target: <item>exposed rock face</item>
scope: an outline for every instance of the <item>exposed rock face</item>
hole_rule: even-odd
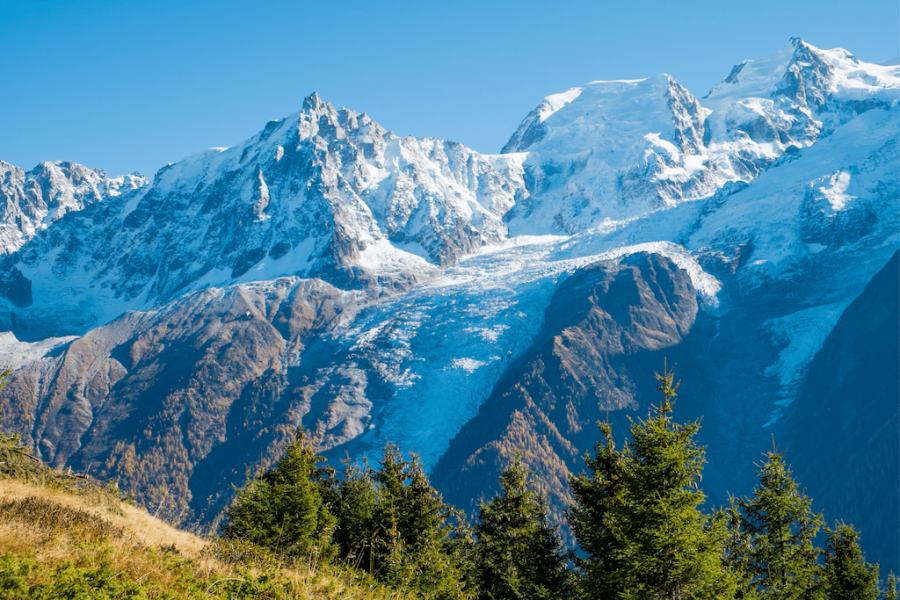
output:
[[[268,124],[257,136],[233,148],[207,150],[160,170],[151,184],[113,201],[78,204],[81,211],[24,247],[0,269],[0,293],[6,289],[7,319],[21,338],[76,334],[117,317],[123,310],[152,308],[197,288],[294,275],[322,278],[344,289],[402,290],[438,275],[438,268],[507,236],[502,217],[523,193],[521,168],[515,158],[482,156],[461,145],[430,138],[401,138],[385,130],[365,115],[333,108],[313,93],[298,114]],[[76,198],[83,194],[77,184],[66,192]],[[73,173],[90,172],[82,167],[71,167]]]
[[[318,280],[279,279],[266,284],[196,292],[157,311],[129,314],[78,339],[19,370],[7,393],[7,421],[13,429],[25,433],[24,442],[35,445],[41,458],[56,467],[69,466],[90,471],[100,478],[115,478],[144,505],[157,507],[162,503],[168,517],[213,518],[231,495],[231,484],[239,484],[258,467],[275,458],[308,412],[320,384],[308,377],[317,367],[332,368],[318,363],[313,348],[319,336],[353,315],[365,301],[361,293],[343,292]],[[331,432],[335,436],[354,437],[368,421],[363,411],[361,423],[345,416],[342,431]]]
[[[805,485],[816,506],[833,520],[837,515],[863,532],[861,542],[868,556],[880,558],[882,571],[897,571],[900,564],[900,516],[896,509],[900,504],[900,447],[898,443],[900,399],[900,262],[897,252],[844,312],[812,361],[790,415],[792,438],[785,454],[793,464],[797,479]]]
[[[4,205],[0,228],[0,253],[7,254],[14,252],[38,233],[70,212],[83,210],[86,206],[128,193],[145,185],[147,181],[143,176],[136,174],[110,178],[102,171],[63,161],[43,162],[29,172],[0,161],[0,200]]]
[[[470,509],[475,507],[479,492],[489,495],[496,489],[499,474],[518,450],[523,453],[527,465],[536,472],[537,487],[552,498],[557,509],[564,507],[568,499],[567,480],[571,472],[578,472],[579,461],[597,438],[596,422],[612,412],[619,427],[627,424],[624,414],[634,415],[646,410],[658,398],[645,392],[652,387],[652,369],[663,370],[659,352],[680,344],[690,331],[698,312],[696,292],[687,273],[664,257],[654,254],[638,253],[618,261],[604,261],[581,269],[558,288],[547,308],[544,326],[531,347],[509,367],[475,418],[470,421],[453,441],[434,471],[434,481],[452,502]]]

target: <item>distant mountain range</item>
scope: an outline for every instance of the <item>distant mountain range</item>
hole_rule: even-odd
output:
[[[296,114],[268,124],[254,137],[232,148],[207,150],[161,169],[151,182],[139,176],[115,177],[71,163],[43,163],[29,173],[0,161],[0,194],[5,201],[0,242],[0,357],[18,367],[5,393],[3,422],[49,463],[116,479],[143,503],[178,521],[208,526],[232,497],[232,487],[277,458],[297,425],[304,424],[326,458],[377,456],[387,440],[420,454],[444,497],[469,511],[494,490],[500,468],[519,449],[559,511],[568,499],[565,481],[597,439],[596,420],[609,417],[618,436],[660,398],[652,376],[666,358],[682,381],[675,418],[702,419],[701,441],[708,445],[704,487],[714,505],[753,489],[755,463],[775,441],[826,518],[858,524],[869,559],[900,572],[900,346],[897,256],[900,242],[900,66],[864,64],[843,49],[820,50],[796,38],[770,57],[738,64],[706,97],[697,98],[669,75],[626,81],[597,81],[548,97],[523,120],[500,155],[486,155],[441,139],[395,136],[363,114],[333,107],[313,93]]]

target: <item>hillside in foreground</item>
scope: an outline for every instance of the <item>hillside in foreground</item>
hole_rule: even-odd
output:
[[[102,486],[86,477],[46,467],[26,449],[15,445],[6,436],[0,443],[0,598],[23,600],[43,598],[223,598],[316,599],[404,597],[402,593],[368,582],[364,574],[335,567],[321,567],[312,560],[287,564],[260,548],[243,542],[208,541],[188,532],[176,529],[120,496],[115,485]]]

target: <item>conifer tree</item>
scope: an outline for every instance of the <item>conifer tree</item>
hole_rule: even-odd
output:
[[[884,593],[884,600],[897,600],[898,596],[898,581],[896,576],[892,573],[890,573],[887,579],[885,592]]]
[[[576,561],[583,576],[579,583],[580,592],[586,597],[595,598],[613,597],[628,585],[628,572],[625,554],[626,542],[626,524],[622,521],[628,500],[626,485],[625,452],[617,451],[609,423],[598,423],[603,439],[596,444],[594,456],[586,455],[584,459],[588,471],[570,479],[570,485],[575,502],[568,511],[568,521],[578,545],[587,557]]]
[[[453,532],[451,520],[455,515],[454,509],[443,502],[441,496],[430,484],[421,462],[415,454],[408,462],[396,446],[389,445],[385,449],[380,469],[375,476],[379,486],[379,500],[376,510],[376,519],[385,534],[384,540],[387,552],[383,581],[398,587],[406,587],[424,594],[452,597],[459,581],[463,577],[449,550],[449,539]]]
[[[823,589],[826,597],[832,600],[874,600],[879,596],[878,581],[878,566],[867,563],[858,542],[858,535],[852,526],[840,523],[835,530],[829,532],[824,558]]]
[[[328,493],[325,482],[327,470],[316,465],[324,459],[315,455],[308,444],[301,427],[295,431],[295,439],[277,465],[239,491],[237,498],[226,510],[221,532],[226,539],[243,539],[271,549],[275,552],[293,556],[305,556],[314,555],[326,562],[334,556],[335,549],[330,540],[335,521],[322,498]]]
[[[347,467],[346,477],[338,483],[338,498],[336,505],[338,524],[335,538],[340,549],[340,557],[352,565],[371,573],[376,579],[393,587],[411,590],[424,597],[445,598],[462,598],[471,594],[470,586],[466,586],[466,569],[459,555],[454,520],[460,518],[452,507],[444,503],[440,495],[430,484],[421,461],[414,455],[406,461],[397,446],[389,444],[385,448],[379,470],[374,470],[365,463],[360,467]]]
[[[528,471],[518,453],[500,477],[501,492],[488,502],[482,503],[474,529],[476,540],[474,552],[474,570],[479,600],[554,599],[568,598],[571,594],[572,573],[568,569],[569,553],[564,550],[558,528],[550,524],[547,504],[544,498],[529,487]]]
[[[799,491],[790,471],[781,455],[775,451],[767,453],[767,462],[759,467],[760,481],[752,498],[737,501],[741,516],[739,525],[743,535],[750,539],[750,545],[745,550],[731,554],[731,563],[744,565],[748,574],[745,591],[757,591],[762,598],[817,598],[819,591],[819,549],[814,546],[814,539],[823,525],[822,515],[813,513],[810,499]]]
[[[728,562],[739,581],[735,599],[750,599],[756,597],[752,573],[749,569],[753,545],[753,537],[742,528],[743,518],[740,508],[741,504],[739,500],[732,496],[729,500],[729,506],[716,514],[716,518],[719,522],[724,524],[728,532],[725,544],[725,554]]]
[[[366,460],[360,465],[352,465],[348,459],[344,464],[344,476],[337,481],[336,488],[337,499],[333,509],[337,522],[333,538],[338,548],[338,557],[346,563],[374,575],[376,550],[384,533],[378,526],[375,517],[378,490],[374,478],[374,473]]]
[[[6,434],[2,424],[4,414],[2,405],[0,405],[0,444],[18,446],[21,441],[21,434]],[[8,377],[12,374],[12,367],[6,367],[0,374],[0,391],[8,385],[9,381]]]
[[[722,522],[704,516],[698,508],[705,498],[698,486],[704,462],[704,449],[696,444],[695,437],[700,423],[677,424],[671,418],[677,387],[672,372],[665,370],[662,375],[656,374],[664,400],[646,420],[632,421],[631,439],[623,451],[615,452],[609,426],[600,425],[605,438],[593,460],[587,459],[586,464],[592,472],[571,480],[575,505],[570,514],[570,524],[586,556],[582,563],[584,575],[582,591],[586,596],[605,598],[669,598],[673,599],[732,598],[737,588],[737,577],[724,563],[725,530]]]

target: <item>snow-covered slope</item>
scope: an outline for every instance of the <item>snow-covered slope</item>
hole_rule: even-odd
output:
[[[703,142],[706,112],[689,92],[668,75],[659,75],[648,79],[629,81],[599,81],[549,97],[525,119],[504,149],[508,153],[528,153],[523,164],[530,199],[518,204],[510,224],[513,233],[574,232],[600,224],[605,220],[623,220],[713,193],[718,184],[704,167]]]
[[[805,147],[830,134],[836,127],[873,108],[887,108],[896,104],[900,88],[898,68],[862,63],[844,49],[821,50],[795,38],[778,52],[764,59],[739,63],[725,80],[713,88],[700,102],[712,111],[709,120],[710,137],[709,150],[718,169],[732,178],[747,182],[790,147]]]
[[[92,206],[33,241],[7,260],[4,277],[9,305],[15,305],[30,336],[78,333],[131,309],[147,309],[193,289],[293,275],[320,277],[342,287],[404,288],[438,275],[438,268],[507,236],[502,217],[522,193],[522,170],[516,157],[484,157],[458,144],[434,139],[401,138],[383,129],[366,116],[332,107],[313,93],[298,114],[268,124],[258,135],[233,148],[207,150],[161,169],[151,185]]]
[[[104,171],[89,169],[80,165],[63,161],[43,162],[28,173],[0,160],[0,201],[4,201],[4,209],[0,223],[0,253],[8,254],[17,250],[30,239],[69,212],[78,211],[95,202],[101,202],[144,186],[148,182],[143,176],[136,174],[109,178]]]
[[[512,233],[577,232],[613,221],[623,221],[682,202],[706,197],[731,182],[749,183],[790,149],[809,146],[865,111],[894,107],[900,94],[900,69],[863,63],[844,50],[819,50],[796,38],[770,57],[737,65],[726,79],[699,101],[669,75],[630,81],[599,81],[547,97],[523,122],[504,148],[504,153],[526,153],[523,164],[529,198],[517,204],[510,221]]]

